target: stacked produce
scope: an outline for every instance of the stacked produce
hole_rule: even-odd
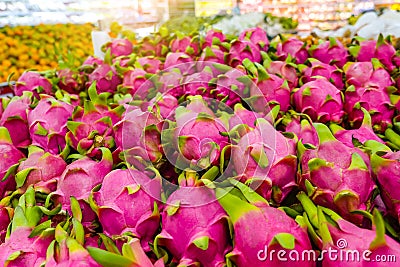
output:
[[[133,45],[128,39],[115,39],[104,47],[106,54],[104,59],[88,57],[82,65],[53,71],[24,73],[14,87],[15,97],[2,99],[0,127],[0,262],[7,266],[76,266],[85,262],[85,266],[349,266],[384,266],[399,260],[399,187],[400,131],[399,116],[400,58],[390,39],[380,38],[376,41],[355,39],[348,46],[333,38],[312,46],[296,38],[268,40],[265,30],[251,27],[235,38],[214,30],[202,36],[173,33],[163,29]],[[336,257],[327,256],[331,250],[336,250]]]
[[[66,60],[69,54],[75,58],[74,67],[81,65],[84,59],[93,53],[91,38],[91,32],[95,27],[90,24],[77,25],[71,24],[58,24],[54,25],[20,26],[11,27],[7,26],[0,28],[0,63],[0,82],[5,82],[10,74],[14,73],[14,78],[18,79],[26,69],[34,69],[40,71],[57,68],[60,60]]]

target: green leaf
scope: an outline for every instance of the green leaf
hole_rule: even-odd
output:
[[[104,245],[107,250],[107,251],[112,252],[112,253],[121,255],[121,254],[117,247],[111,238],[105,235],[106,234],[99,233],[100,238],[101,238]]]
[[[19,172],[15,175],[15,179],[17,187],[18,188],[23,186],[26,180],[26,179],[30,172],[36,169],[35,167],[31,167],[26,169],[25,169]]]
[[[80,205],[77,199],[73,196],[70,197],[71,207],[73,218],[77,219],[79,221],[83,220],[82,219],[82,213]]]
[[[283,247],[281,248],[292,250],[295,248],[295,238],[292,234],[288,233],[279,233],[277,234],[276,234],[271,242],[273,243],[277,242],[278,243]]]
[[[92,258],[98,263],[103,266],[108,267],[132,267],[134,263],[131,259],[124,257],[120,255],[109,252],[98,248],[88,246],[87,250]]]
[[[43,127],[40,123],[37,123],[37,128],[34,133],[41,136],[47,136],[48,134],[48,130]]]
[[[17,170],[19,166],[19,163],[12,165],[7,171],[5,175],[4,174],[4,178],[3,176],[1,180],[3,182],[7,180],[11,175],[14,175]]]
[[[193,244],[200,249],[205,251],[206,250],[208,249],[209,243],[209,237],[207,236],[203,236],[198,238],[193,241]]]

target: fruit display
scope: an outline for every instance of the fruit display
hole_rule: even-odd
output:
[[[369,40],[358,37],[346,44],[333,38],[310,44],[296,37],[279,36],[271,40],[261,27],[248,28],[235,37],[214,29],[200,35],[172,32],[164,27],[157,32],[133,43],[127,39],[116,39],[104,45],[105,58],[88,57],[78,66],[66,63],[56,70],[25,71],[12,87],[15,96],[3,97],[0,103],[0,261],[5,266],[98,266],[238,266],[396,266],[400,256],[399,170],[400,148],[400,55],[391,37]]]
[[[45,24],[34,26],[17,26],[13,27],[7,26],[0,28],[0,47],[2,52],[0,54],[0,82],[6,82],[9,75],[14,73],[14,79],[18,79],[26,69],[33,69],[39,71],[57,68],[60,61],[68,61],[76,67],[82,64],[85,58],[93,54],[93,50],[91,38],[91,32],[95,27],[91,24],[76,25],[72,24],[64,24],[46,25]],[[71,58],[76,59],[73,64]]]

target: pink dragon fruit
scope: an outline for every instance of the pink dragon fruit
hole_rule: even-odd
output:
[[[298,176],[298,183],[303,189],[307,191],[314,203],[336,210],[347,219],[357,223],[361,223],[361,216],[350,214],[354,210],[369,210],[370,201],[375,185],[368,167],[369,162],[364,160],[362,151],[356,148],[349,147],[337,140],[326,125],[319,123],[315,123],[314,126],[318,133],[319,143],[316,148],[307,148],[299,141],[298,150],[300,161],[300,168]]]
[[[5,242],[5,239],[8,226],[10,223],[13,217],[13,210],[12,208],[0,205],[0,245]]]
[[[69,145],[70,146],[82,154],[86,154],[92,156],[96,155],[98,152],[98,148],[103,146],[109,148],[114,147],[113,127],[121,118],[124,108],[122,105],[112,109],[108,106],[106,101],[103,96],[96,93],[95,84],[94,84],[88,89],[90,100],[85,100],[84,108],[80,107],[80,106],[75,109],[72,115],[72,120],[67,122],[67,126],[69,131],[66,135],[66,139]]]
[[[59,101],[52,97],[47,95],[41,95],[41,99],[35,108],[28,113],[28,119],[29,129],[33,145],[38,146],[53,154],[58,154],[64,149],[66,144],[65,137],[67,130],[67,120],[71,117],[73,110],[73,106],[64,102]],[[56,119],[50,119],[52,118],[58,118]]]
[[[94,69],[94,70],[88,77],[88,81],[86,85],[88,87],[95,82],[96,82],[96,87],[99,94],[103,92],[108,92],[112,93],[116,91],[117,87],[121,82],[121,80],[117,73],[117,72],[114,66],[111,66],[107,64],[103,63]]]
[[[63,159],[59,156],[53,155],[47,152],[47,153],[38,147],[30,146],[28,158],[19,165],[15,179],[17,184],[17,188],[21,188],[25,192],[29,186],[33,185],[36,191],[40,191],[48,194],[56,190],[56,186],[57,180],[61,175],[65,169],[67,165]]]
[[[392,255],[396,258],[400,255],[400,247],[397,241],[393,239],[385,233],[385,223],[382,216],[376,208],[371,216],[373,226],[373,230],[358,227],[350,222],[342,218],[333,211],[319,206],[317,207],[309,200],[303,191],[298,197],[301,201],[311,223],[308,224],[310,232],[314,236],[315,242],[320,249],[328,252],[321,258],[322,262],[321,266],[334,267],[345,267],[349,266],[360,267],[368,266],[373,267],[377,267],[387,265],[379,261],[380,257]],[[329,251],[336,251],[337,252],[328,257]]]
[[[293,93],[293,103],[296,111],[307,114],[313,121],[326,122],[341,122],[343,115],[344,115],[342,98],[340,90],[326,79],[321,77],[320,79],[306,83]]]
[[[176,122],[169,121],[167,126],[162,132],[162,139],[165,140],[163,149],[168,159],[180,168],[185,169],[189,166],[196,169],[205,169],[212,165],[216,165],[218,163],[220,152],[228,143],[228,138],[220,133],[226,132],[226,127],[222,122],[207,105],[205,101],[200,95],[188,97],[189,103],[186,107],[181,106],[176,109],[175,114]]]
[[[11,168],[17,168],[20,159],[24,158],[24,154],[17,149],[13,144],[7,128],[3,127],[0,127],[0,151],[2,151],[0,158],[0,198],[3,198],[6,192],[10,190],[15,190],[16,183],[14,177],[10,177],[10,173],[7,172]]]
[[[214,77],[212,70],[207,66],[201,71],[185,76],[182,82],[183,91],[185,96],[190,96],[201,95],[204,97],[211,97],[212,91],[212,86],[211,81]]]
[[[395,65],[392,63],[396,53],[396,49],[390,44],[390,40],[385,41],[382,34],[378,37],[378,41],[374,40],[364,40],[360,41],[359,45],[354,45],[349,47],[349,51],[354,58],[359,62],[370,62],[372,58],[377,58],[386,68],[390,72],[394,71]]]
[[[2,116],[0,120],[0,126],[3,126],[7,128],[9,132],[14,145],[17,147],[25,147],[29,145],[31,141],[27,119],[27,113],[30,109],[30,106],[32,102],[32,92],[24,92],[22,96],[18,97],[18,96],[12,98],[5,109]]]
[[[178,107],[178,101],[175,97],[170,94],[166,93],[167,94],[158,94],[152,99],[148,102],[148,107],[150,107],[153,112],[160,115],[162,118],[166,119],[173,115],[174,110]],[[142,109],[143,111],[143,106]]]
[[[211,47],[206,47],[201,54],[198,60],[200,62],[196,63],[201,66],[202,64],[203,66],[199,68],[203,70],[205,66],[210,66],[210,62],[221,64],[225,64],[225,53],[217,46],[209,46]],[[218,70],[215,66],[212,70],[214,75],[222,74],[222,72]],[[203,64],[202,63],[202,62],[207,62]]]
[[[133,53],[133,44],[127,39],[114,39],[105,47],[110,48],[111,55],[115,57],[123,56],[127,56]]]
[[[244,124],[252,128],[256,127],[255,126],[256,120],[263,117],[262,114],[252,111],[245,109],[241,103],[237,103],[234,107],[234,111],[233,115],[229,119],[229,130],[233,130],[234,127],[239,125]]]
[[[294,133],[303,144],[310,144],[316,146],[317,146],[319,141],[317,133],[315,129],[308,119],[300,119],[290,118],[290,120],[286,125],[285,131],[288,132]]]
[[[141,90],[146,90],[141,86],[149,86],[150,83],[145,76],[147,72],[141,69],[133,69],[135,70],[130,70],[124,73],[123,80],[121,87],[128,93],[132,95],[135,95],[136,91],[140,89]]]
[[[331,124],[330,127],[336,139],[350,147],[355,147],[353,142],[355,138],[359,142],[364,143],[369,140],[374,140],[381,143],[384,143],[382,139],[377,136],[374,132],[372,126],[371,117],[369,113],[363,108],[361,108],[364,114],[364,118],[362,123],[360,127],[356,129],[347,130],[335,124]]]
[[[341,68],[346,64],[348,60],[349,54],[347,50],[340,41],[334,38],[330,37],[328,41],[323,42],[318,45],[312,46],[309,50],[309,52],[312,57],[317,59],[324,63],[328,64],[335,65],[340,68]]]
[[[383,148],[379,149],[387,153],[383,155],[377,153],[373,153],[371,157],[371,166],[374,173],[379,184],[380,189],[382,198],[390,214],[400,222],[400,196],[397,189],[397,185],[399,181],[399,166],[400,152],[391,152],[390,149],[385,146],[381,146]],[[367,141],[366,144],[369,147],[373,145],[373,141]]]
[[[273,60],[267,56],[264,56],[263,66],[264,66],[268,73],[277,75],[278,76],[287,80],[288,84],[291,89],[297,87],[298,83],[297,67],[295,64],[288,62],[283,61]]]
[[[335,85],[338,89],[342,90],[344,87],[342,71],[338,68],[335,66],[320,62],[321,61],[311,58],[307,59],[311,64],[312,65],[307,67],[303,70],[303,74],[302,81],[304,83],[318,79],[319,78],[314,76],[320,76],[324,77]]]
[[[154,74],[161,70],[163,67],[163,65],[161,61],[155,57],[147,56],[149,57],[143,57],[137,58],[135,65],[137,67],[139,67],[148,73],[152,73]]]
[[[18,204],[15,208],[12,222],[9,229],[11,233],[6,239],[4,243],[0,245],[0,262],[5,266],[15,267],[24,266],[40,266],[45,263],[46,255],[46,251],[53,238],[50,234],[44,232],[33,234],[32,230],[38,225],[42,218],[42,214],[36,203],[34,190],[31,187],[24,195],[20,197]]]
[[[169,69],[169,70],[161,72],[158,77],[158,81],[161,86],[158,91],[159,92],[163,94],[169,94],[173,96],[174,97],[178,98],[184,94],[182,83],[184,76],[180,71],[176,71],[173,69]]]
[[[242,63],[244,59],[248,59],[253,62],[257,62],[260,63],[262,59],[259,47],[253,43],[249,41],[243,41],[235,40],[231,45],[229,52],[227,56],[227,62],[230,66],[235,67],[236,67]]]
[[[169,196],[168,200],[168,204],[164,209],[162,215],[162,230],[155,240],[155,246],[157,250],[160,246],[165,247],[170,251],[173,256],[173,261],[178,263],[181,266],[195,266],[200,265],[205,267],[218,266],[223,266],[225,262],[225,254],[230,250],[229,241],[229,229],[227,216],[220,204],[217,201],[214,192],[210,189],[206,187],[181,187]]]
[[[256,28],[251,28],[247,29],[240,34],[239,36],[239,40],[241,41],[248,40],[254,44],[259,46],[259,47],[262,51],[267,52],[269,47],[269,41],[267,35],[267,33],[260,27],[254,27]]]
[[[95,217],[94,213],[87,202],[91,191],[94,187],[102,183],[103,179],[112,169],[113,161],[111,153],[107,148],[100,148],[103,153],[101,161],[98,162],[87,157],[84,157],[75,161],[68,165],[62,174],[57,185],[57,189],[53,194],[54,199],[57,204],[62,204],[62,208],[72,214],[71,211],[70,196],[74,196],[78,200],[82,210],[83,216],[83,222],[91,222]]]
[[[200,49],[199,48],[199,44],[198,40],[198,36],[193,37],[193,38],[188,36],[184,36],[180,33],[177,37],[171,40],[170,45],[171,52],[183,52],[189,55],[195,56],[199,54]]]
[[[157,201],[161,196],[161,180],[156,178],[152,179],[148,178],[145,174],[136,170],[114,170],[105,176],[101,188],[98,192],[93,193],[93,198],[95,205],[95,209],[105,234],[110,235],[120,235],[128,231],[140,239],[145,252],[150,250],[148,243],[153,239],[159,226],[160,220],[160,216],[157,207]],[[130,204],[135,202],[135,206]]]
[[[166,57],[164,65],[164,70],[167,70],[171,68],[176,68],[180,70],[182,74],[188,74],[192,73],[190,66],[193,64],[189,64],[193,62],[192,58],[188,55],[184,53],[180,52],[175,52],[177,53],[169,53]]]
[[[231,157],[233,166],[241,181],[246,182],[252,188],[268,200],[272,200],[277,203],[280,203],[296,185],[295,178],[297,168],[296,145],[296,140],[287,138],[273,128],[271,124],[263,119],[258,119],[255,129],[249,132],[240,138],[237,145],[233,145],[231,151]]]
[[[373,59],[372,62],[365,62],[349,63],[344,66],[345,73],[348,86],[345,92],[345,100],[344,109],[348,115],[351,125],[356,127],[360,125],[363,118],[363,114],[361,107],[365,108],[371,114],[372,120],[372,124],[377,126],[380,130],[384,131],[391,122],[394,112],[394,107],[390,100],[389,90],[394,83],[389,74],[380,64],[380,63]]]
[[[125,154],[126,160],[137,167],[135,163],[131,161],[139,156],[141,159],[155,163],[159,162],[163,155],[161,151],[161,120],[155,115],[157,114],[147,111],[143,111],[138,108],[130,108],[125,114],[124,118],[114,126],[115,138],[116,146],[122,150]]]
[[[89,66],[95,68],[98,66],[102,65],[104,63],[102,59],[94,57],[95,56],[90,56],[82,63],[82,67]]]
[[[57,84],[60,89],[64,90],[69,93],[73,94],[82,91],[83,87],[83,78],[79,73],[67,68],[57,71],[57,77],[59,78],[59,82]]]
[[[262,97],[264,97],[270,109],[277,105],[280,105],[280,110],[285,112],[289,109],[290,105],[290,97],[291,91],[288,84],[284,79],[272,74],[267,73],[263,66],[259,64],[254,64],[250,62],[246,62],[245,66],[249,65],[252,67],[257,69],[256,80],[257,86],[252,86],[250,89],[250,97],[260,97],[260,93]]]
[[[249,97],[249,87],[254,86],[250,77],[245,74],[245,70],[242,71],[235,68],[230,70],[223,74],[218,75],[216,82],[215,80],[216,87],[213,91],[214,98],[219,100],[224,101],[227,106],[232,107],[236,104],[241,102],[241,100]]]
[[[271,257],[273,251],[285,251],[284,255],[288,255],[292,251],[296,251],[300,256],[304,252],[312,250],[311,244],[305,228],[299,225],[282,211],[265,205],[255,204],[251,204],[230,193],[222,189],[217,189],[218,200],[228,214],[233,225],[233,240],[234,246],[232,251],[226,255],[228,261],[232,262],[237,266],[256,266],[260,267],[275,266],[300,266],[315,267],[315,261],[297,260],[285,256],[286,261],[281,261],[276,256]]]
[[[52,92],[52,85],[48,79],[42,76],[38,73],[36,72],[28,71],[23,73],[16,83],[14,87],[14,91],[15,95],[20,96],[22,96],[24,91],[31,91],[36,98],[39,98],[39,94],[43,93],[44,94],[51,94]]]
[[[293,58],[295,59],[295,63],[299,64],[303,64],[307,59],[308,58],[308,54],[307,50],[308,48],[306,43],[294,37],[293,38],[287,39],[283,39],[282,42],[277,43],[276,48],[276,54],[279,60],[285,60],[287,59],[289,55]]]
[[[214,30],[210,30],[206,33],[202,47],[204,50],[206,47],[210,47],[213,45],[217,45],[221,43],[226,41],[226,37],[221,31],[213,29]]]
[[[150,56],[165,57],[170,50],[169,47],[169,38],[164,38],[166,37],[160,34],[155,34],[150,37],[151,36],[147,36],[143,38],[140,45],[136,47],[139,55],[142,56]]]

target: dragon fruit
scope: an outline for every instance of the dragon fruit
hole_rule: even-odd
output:
[[[212,45],[219,44],[226,41],[226,36],[222,33],[224,32],[217,30],[214,29],[210,30],[206,33],[202,47],[204,49],[207,47],[211,47]]]
[[[315,129],[308,119],[292,118],[290,118],[288,123],[284,122],[285,126],[285,131],[288,132],[294,133],[303,144],[310,144],[316,146],[317,146],[319,141],[317,133]]]
[[[316,265],[314,261],[298,260],[285,256],[286,261],[280,261],[276,256],[270,257],[273,253],[272,251],[285,251],[284,255],[288,255],[290,251],[295,251],[302,256],[302,252],[311,250],[311,246],[306,229],[299,225],[282,211],[265,205],[255,204],[251,204],[240,198],[222,189],[217,189],[218,200],[228,214],[233,226],[233,240],[234,244],[233,251],[226,255],[227,259],[232,262],[237,266],[304,266],[311,267]]]
[[[182,86],[185,97],[186,96],[202,95],[204,97],[210,97],[211,95],[212,87],[213,85],[211,81],[214,77],[212,70],[207,65],[203,70],[186,76],[182,81]]]
[[[277,105],[280,105],[280,110],[285,112],[289,109],[290,105],[290,97],[291,91],[288,84],[284,79],[272,74],[267,73],[263,66],[259,64],[254,64],[250,62],[246,62],[245,66],[249,65],[257,69],[256,80],[257,86],[252,86],[250,89],[250,97],[260,97],[260,95],[265,98],[269,105],[269,108],[272,108]]]
[[[349,47],[349,51],[354,58],[359,62],[370,62],[372,58],[377,58],[386,68],[390,72],[394,71],[395,66],[393,63],[394,58],[396,53],[396,49],[390,44],[390,40],[384,40],[383,35],[379,35],[378,41],[374,40],[363,40],[359,42],[359,45],[354,45]]]
[[[297,65],[294,64],[289,62],[276,60],[273,61],[269,56],[264,56],[263,66],[264,66],[268,73],[277,75],[278,76],[287,80],[288,84],[291,89],[295,88],[298,84]]]
[[[354,147],[354,139],[358,140],[359,142],[364,143],[369,140],[374,140],[381,143],[384,143],[382,139],[377,136],[374,132],[372,127],[371,118],[370,114],[363,108],[361,108],[364,114],[364,118],[361,126],[357,129],[346,130],[340,126],[335,124],[331,124],[330,127],[334,134],[335,138],[344,144],[350,147]]]
[[[306,196],[303,191],[298,197],[301,201],[311,223],[308,224],[311,235],[313,235],[316,243],[320,249],[327,252],[332,251],[336,251],[333,257],[325,255],[322,259],[322,266],[332,267],[334,266],[345,267],[350,266],[361,267],[365,266],[378,267],[386,264],[375,260],[384,256],[388,257],[390,255],[396,258],[400,255],[400,247],[397,241],[393,239],[385,233],[385,223],[382,216],[376,208],[371,216],[373,226],[373,230],[358,227],[350,222],[342,218],[333,211],[319,206],[317,208]]]
[[[33,235],[31,231],[35,228],[42,218],[42,214],[38,206],[36,206],[35,193],[31,187],[23,196],[21,196],[15,209],[13,219],[10,228],[11,234],[6,238],[5,243],[0,245],[0,262],[6,266],[18,267],[21,266],[40,266],[45,263],[46,255],[46,251],[53,238],[51,234],[44,232]]]
[[[219,47],[215,46],[210,46],[212,47],[206,47],[201,54],[196,64],[199,66],[199,69],[203,69],[207,66],[211,67],[211,69],[214,75],[218,75],[223,73],[216,67],[214,66],[219,66],[219,64],[224,65],[225,63],[225,54]],[[213,66],[211,64],[213,63],[218,63]]]
[[[88,77],[88,81],[86,85],[88,88],[92,84],[96,83],[96,87],[99,94],[103,92],[108,92],[112,93],[116,91],[117,87],[121,82],[121,80],[117,73],[117,72],[114,66],[110,66],[109,64],[103,63],[94,69],[94,70]]]
[[[175,97],[170,94],[166,93],[167,94],[158,94],[152,99],[148,102],[148,107],[152,108],[150,109],[157,114],[157,111],[161,117],[165,119],[169,118],[173,113],[174,111],[178,106],[178,101]]]
[[[84,68],[90,68],[94,69],[103,64],[105,62],[102,59],[94,57],[95,56],[90,56],[82,63],[81,67]]]
[[[252,188],[265,198],[280,203],[296,185],[295,178],[297,167],[296,146],[296,140],[287,138],[273,128],[271,124],[263,119],[258,119],[255,129],[249,132],[240,138],[237,145],[233,145],[231,149],[231,155],[233,166],[241,181],[246,182]]]
[[[59,82],[57,84],[59,88],[66,91],[67,92],[72,94],[80,92],[83,88],[83,77],[78,73],[70,69],[66,68],[58,71],[57,72],[57,77],[59,78]]]
[[[347,63],[349,55],[348,51],[340,41],[334,38],[330,37],[328,41],[323,42],[318,45],[312,46],[309,50],[311,57],[315,58],[324,63],[328,64],[335,65],[340,68],[341,68]]]
[[[294,38],[284,39],[283,38],[282,42],[278,42],[276,45],[276,56],[277,56],[279,60],[285,60],[290,56],[295,59],[295,63],[298,64],[302,64],[306,61],[308,57],[308,53],[307,50],[308,48],[306,43],[298,39],[293,37]]]
[[[24,92],[22,96],[18,97],[18,96],[12,98],[3,112],[0,121],[0,126],[3,126],[7,128],[10,134],[13,144],[17,147],[24,147],[28,146],[31,142],[28,124],[27,119],[27,113],[30,109],[30,106],[32,102],[32,92]]]
[[[139,156],[141,159],[155,163],[159,162],[163,155],[161,151],[161,120],[154,113],[147,111],[143,111],[138,108],[132,108],[127,110],[123,119],[114,126],[115,138],[116,146],[122,150],[125,154],[126,160],[137,167],[133,160]]]
[[[158,59],[155,57],[147,56],[149,57],[141,57],[136,59],[135,67],[139,67],[148,73],[152,73],[154,74],[156,73],[163,68],[162,62]]]
[[[259,47],[253,43],[249,41],[243,41],[235,40],[231,45],[229,52],[227,56],[227,62],[230,66],[235,67],[236,67],[242,63],[244,59],[248,59],[253,62],[257,62],[260,63],[262,59]]]
[[[160,246],[165,247],[170,251],[173,256],[173,261],[178,262],[180,266],[195,266],[200,265],[205,267],[218,266],[223,266],[225,262],[224,256],[230,250],[229,241],[229,229],[227,216],[220,204],[217,201],[214,192],[210,189],[206,187],[181,187],[169,196],[168,200],[168,204],[164,209],[162,215],[162,230],[155,240],[155,246],[157,250]]]
[[[116,57],[125,56],[132,54],[133,50],[133,44],[127,39],[114,39],[105,47],[108,48],[109,48],[112,56]]]
[[[165,57],[170,50],[169,47],[169,38],[164,38],[167,37],[160,34],[155,34],[151,36],[152,37],[148,36],[144,37],[141,42],[140,45],[136,46],[134,50],[136,51],[138,55],[143,56],[150,56]]]
[[[189,55],[195,56],[199,54],[200,48],[199,50],[198,40],[197,42],[198,37],[196,36],[192,38],[188,36],[184,36],[180,34],[177,37],[171,41],[170,46],[171,52],[183,52]]]
[[[391,122],[394,112],[394,107],[391,102],[389,92],[394,83],[389,74],[374,58],[371,62],[365,62],[347,63],[344,67],[344,69],[348,86],[345,92],[345,100],[344,109],[348,115],[349,122],[355,127],[359,126],[363,118],[363,114],[361,107],[365,108],[371,114],[372,120],[372,124],[384,131]]]
[[[341,122],[343,115],[344,115],[341,91],[326,79],[322,77],[316,80],[306,83],[293,93],[293,103],[296,111],[307,114],[313,121],[317,121],[325,123],[330,121],[333,122]]]
[[[368,210],[370,207],[370,199],[375,188],[376,187],[367,164],[370,165],[366,160],[362,151],[356,148],[349,147],[335,139],[328,127],[325,124],[315,123],[314,126],[317,131],[319,139],[319,145],[315,148],[306,148],[300,141],[298,145],[298,150],[300,162],[300,168],[298,176],[298,183],[303,189],[307,191],[314,203],[330,208],[337,211],[347,219],[357,223],[361,223],[361,219],[359,215],[351,215],[352,210]]]
[[[383,146],[383,149],[378,149],[387,153],[383,155],[377,153],[373,153],[371,157],[371,166],[374,173],[379,184],[380,189],[382,198],[390,214],[400,222],[400,208],[399,201],[400,197],[398,193],[397,187],[399,174],[399,166],[400,152],[391,152],[389,148]],[[369,147],[373,141],[367,141],[366,144]]]
[[[135,95],[136,91],[140,90],[144,90],[145,89],[141,87],[144,86],[149,86],[151,82],[147,80],[146,76],[147,72],[141,69],[133,69],[135,70],[130,70],[124,73],[123,80],[121,87],[125,90],[123,91],[132,95]]]
[[[88,89],[90,100],[85,100],[84,108],[80,107],[80,106],[75,109],[72,115],[72,120],[67,122],[67,126],[69,130],[66,136],[66,140],[70,146],[82,154],[87,154],[93,156],[98,152],[98,148],[103,146],[109,148],[114,147],[113,127],[121,118],[124,108],[122,105],[112,109],[108,105],[102,94],[98,95],[96,92],[96,85],[94,84]]]
[[[47,95],[41,95],[41,99],[35,108],[28,113],[28,118],[29,129],[32,140],[32,145],[38,146],[53,154],[58,154],[64,149],[66,144],[65,137],[67,130],[67,120],[71,117],[73,110],[73,106],[67,103],[59,101],[52,97]],[[50,119],[52,118],[58,118],[56,119]]]
[[[220,133],[226,131],[226,127],[222,122],[207,105],[202,96],[188,96],[189,104],[185,107],[181,106],[176,109],[175,114],[176,122],[169,121],[167,127],[162,131],[163,149],[168,159],[182,169],[189,167],[197,169],[205,169],[218,163],[220,152],[228,143],[228,138]]]
[[[237,103],[234,107],[234,111],[233,115],[229,119],[229,130],[233,130],[235,126],[237,126],[241,124],[244,124],[248,126],[253,128],[255,127],[255,123],[258,118],[262,118],[262,114],[252,111],[245,109],[241,103]]]
[[[0,205],[0,245],[5,242],[5,239],[8,225],[10,224],[13,214],[13,209],[11,208]]]
[[[9,190],[14,190],[16,185],[14,177],[10,177],[10,173],[7,172],[11,168],[17,168],[20,159],[24,158],[24,154],[17,149],[13,144],[7,128],[3,127],[0,127],[0,151],[2,151],[0,158],[0,197],[3,198],[4,194]]]
[[[260,27],[254,27],[256,28],[251,28],[247,29],[240,34],[239,36],[239,40],[241,41],[248,40],[259,47],[261,51],[267,52],[269,47],[269,41],[267,35],[267,33]]]
[[[14,87],[14,92],[16,96],[22,96],[24,91],[31,91],[36,98],[39,98],[39,94],[51,94],[52,92],[52,85],[48,79],[42,76],[38,73],[36,72],[28,71],[23,73],[16,83]]]
[[[321,76],[332,82],[338,89],[342,90],[344,87],[343,79],[343,75],[341,70],[335,66],[320,62],[321,61],[311,58],[307,59],[311,64],[311,66],[307,66],[303,71],[303,76],[301,80],[304,83],[318,79],[319,78],[314,76]]]
[[[161,196],[161,181],[156,178],[152,179],[148,178],[145,174],[136,170],[114,170],[105,176],[101,188],[98,192],[93,193],[93,199],[96,207],[95,210],[97,214],[104,231],[108,235],[120,235],[124,233],[129,232],[140,239],[144,250],[149,251],[150,248],[148,244],[154,237],[159,226],[160,220],[160,216],[157,207],[157,201]],[[135,202],[135,206],[130,204]]]
[[[107,148],[100,148],[103,153],[101,161],[98,162],[87,157],[84,157],[75,161],[68,165],[62,174],[57,185],[57,190],[53,192],[54,199],[57,204],[61,204],[63,209],[71,212],[70,196],[74,196],[78,200],[82,210],[84,222],[91,222],[95,217],[95,215],[87,202],[92,189],[103,181],[103,179],[112,169],[113,161],[111,153]]]
[[[57,155],[53,155],[37,147],[31,146],[30,145],[28,158],[21,163],[18,168],[17,173],[15,177],[17,188],[21,188],[25,192],[29,186],[33,185],[36,191],[40,191],[48,194],[56,190],[56,186],[57,180],[61,175],[65,169],[67,165],[61,157]]]
[[[169,53],[166,57],[164,65],[164,70],[167,70],[171,68],[176,68],[180,70],[182,74],[190,74],[192,71],[190,67],[193,64],[189,64],[193,62],[192,58],[188,55],[182,52],[177,52],[175,53]]]

